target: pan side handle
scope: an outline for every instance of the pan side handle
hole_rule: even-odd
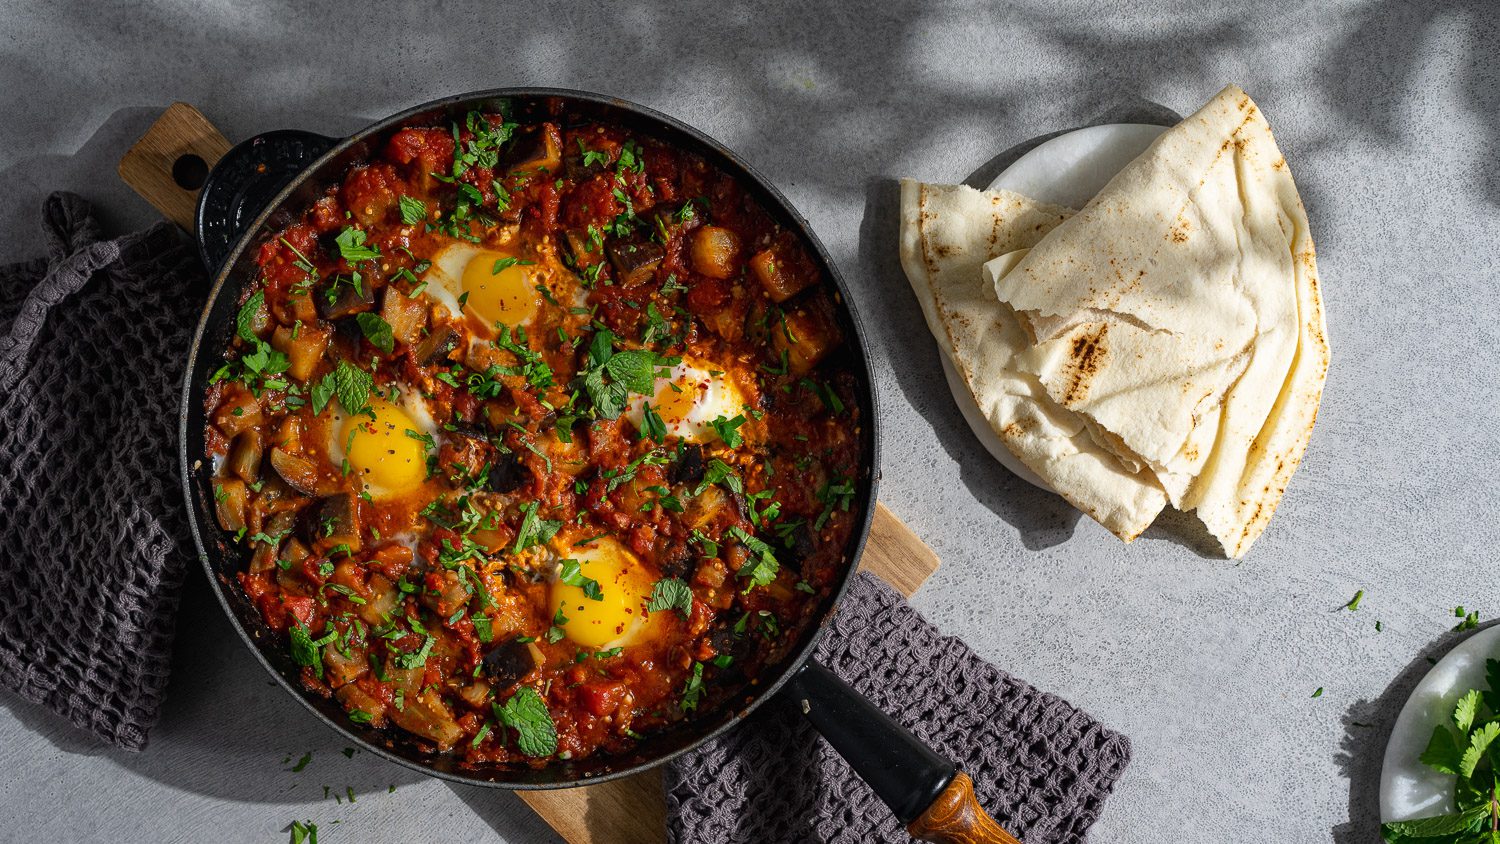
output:
[[[231,143],[195,107],[183,102],[177,102],[169,106],[136,143],[128,149],[119,162],[118,172],[123,181],[166,217],[187,231],[193,233],[199,194],[213,167],[231,149]]]
[[[927,746],[823,666],[809,660],[790,680],[785,690],[804,715],[893,812],[914,838],[939,844],[1021,844],[985,813],[975,798],[970,778]]]
[[[259,134],[233,146],[201,112],[187,103],[175,102],[122,157],[118,170],[122,180],[163,214],[196,237],[203,263],[215,273],[246,229],[283,186],[338,142],[334,138],[299,130],[278,130]]]

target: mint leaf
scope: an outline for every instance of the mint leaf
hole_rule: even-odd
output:
[[[1382,834],[1388,838],[1392,836],[1400,836],[1409,839],[1429,839],[1469,832],[1478,832],[1483,818],[1489,814],[1488,806],[1457,813],[1382,824]]]
[[[378,247],[367,246],[367,234],[362,230],[351,227],[342,230],[335,240],[342,258],[351,265],[363,260],[369,260],[381,257]]]
[[[684,619],[688,618],[692,608],[693,594],[687,583],[681,579],[673,577],[660,580],[654,584],[647,607],[648,613],[674,609],[678,610]]]
[[[507,727],[516,730],[518,737],[518,746],[523,754],[534,757],[544,757],[555,753],[557,748],[557,738],[555,726],[545,703],[541,696],[532,687],[522,687],[502,706],[494,703],[493,708],[496,718]]]
[[[389,355],[393,353],[394,341],[392,327],[380,316],[372,312],[364,312],[356,315],[356,321],[367,340],[384,354]]]
[[[1457,774],[1461,758],[1461,754],[1450,729],[1441,723],[1434,727],[1433,734],[1426,748],[1419,758],[1420,762],[1443,773]]]
[[[373,388],[373,375],[356,367],[345,361],[340,361],[339,365],[331,374],[333,387],[340,403],[350,416],[363,412],[368,407],[370,394]]]
[[[265,299],[264,291],[256,291],[240,308],[237,314],[236,321],[237,335],[247,343],[256,344],[260,342],[253,330],[253,323],[258,312],[264,305]]]
[[[1491,658],[1486,660],[1486,678],[1489,688],[1483,694],[1484,701],[1491,711],[1500,713],[1500,660]]]
[[[1481,693],[1477,690],[1469,690],[1458,701],[1454,708],[1453,718],[1460,733],[1467,733],[1473,727],[1481,700]]]
[[[614,354],[604,365],[604,369],[615,381],[623,383],[630,392],[648,394],[654,391],[655,381],[656,355],[648,350],[631,350]]]
[[[1491,721],[1486,723],[1474,731],[1470,737],[1470,744],[1461,757],[1458,774],[1466,779],[1472,776],[1485,751],[1494,740],[1500,736],[1500,723]]]
[[[414,225],[425,222],[427,218],[427,207],[423,201],[409,196],[401,195],[398,201],[402,222],[407,225]]]

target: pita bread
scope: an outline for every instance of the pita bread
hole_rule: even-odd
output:
[[[930,329],[964,380],[993,430],[1011,451],[1072,504],[1123,539],[1130,542],[1146,528],[1165,505],[1166,496],[1149,469],[1126,467],[1116,456],[1093,440],[1080,416],[1055,403],[1037,379],[1017,371],[1012,362],[1030,342],[1011,310],[1001,304],[980,270],[987,260],[1035,245],[1073,212],[1006,191],[982,193],[966,186],[928,185],[905,179],[901,184],[901,262],[922,308]]]
[[[1180,510],[1194,509],[1230,557],[1241,557],[1264,529],[1304,451],[1317,410],[1329,356],[1308,221],[1287,165],[1259,108],[1239,89],[1231,85],[1193,115],[1166,132],[1078,213],[1059,225],[1019,260],[986,267],[998,300],[1011,307],[1032,345],[1008,358],[1011,367],[1040,384],[1051,401],[1083,418],[1093,440],[1127,466],[1143,466]]]

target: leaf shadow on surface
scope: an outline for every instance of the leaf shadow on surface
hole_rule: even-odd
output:
[[[1428,642],[1394,678],[1376,698],[1355,701],[1346,709],[1342,719],[1344,734],[1333,760],[1349,784],[1348,808],[1349,820],[1333,827],[1331,833],[1335,844],[1362,844],[1379,840],[1381,779],[1385,751],[1400,712],[1420,682],[1446,654],[1475,634],[1500,623],[1498,618],[1462,635],[1447,632]]]

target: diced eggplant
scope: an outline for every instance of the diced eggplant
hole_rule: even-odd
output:
[[[283,540],[295,525],[296,517],[294,513],[288,511],[276,512],[263,527],[262,531],[273,542],[256,541],[249,568],[252,574],[268,571],[276,565]]]
[[[285,326],[280,326],[273,332],[271,343],[273,347],[287,356],[289,364],[287,372],[297,381],[306,382],[312,375],[318,362],[322,357],[329,343],[330,334],[328,330],[305,324],[295,329]]]
[[[221,478],[214,481],[217,517],[221,527],[228,532],[236,533],[247,528],[247,514],[249,499],[248,489],[245,483],[237,478]]]
[[[401,593],[391,581],[380,574],[371,574],[368,583],[368,599],[366,604],[357,606],[356,611],[362,620],[371,625],[379,625],[391,618],[401,599]]]
[[[430,334],[417,345],[412,354],[416,364],[423,366],[430,366],[445,361],[458,346],[461,338],[460,332],[452,326],[442,325],[434,328]]]
[[[773,302],[784,302],[818,281],[817,273],[802,254],[799,246],[778,242],[752,256],[749,262],[751,272]]]
[[[423,588],[420,593],[420,602],[439,617],[447,618],[469,603],[470,594],[456,571],[447,571],[442,574],[442,584],[438,589]]]
[[[289,566],[299,565],[311,556],[311,552],[301,539],[294,536],[289,538],[283,545],[278,559]]]
[[[675,544],[668,548],[659,561],[659,566],[664,576],[686,579],[693,571],[694,555],[691,549],[685,544]]]
[[[355,683],[347,683],[336,690],[334,695],[349,713],[357,711],[364,713],[370,717],[369,726],[377,729],[385,726],[387,712],[387,708],[385,703],[367,693]]]
[[[803,564],[817,549],[816,535],[805,520],[800,522],[785,535],[785,552],[777,555],[778,560],[782,565],[800,573]]]
[[[433,742],[440,751],[446,751],[461,737],[463,732],[437,693],[431,691],[426,693],[406,694],[403,709],[395,711],[392,717],[396,724],[406,730]]]
[[[694,269],[702,275],[716,279],[729,279],[738,273],[741,245],[739,236],[732,230],[717,226],[705,226],[694,232],[690,247],[690,254]]]
[[[627,287],[635,286],[649,281],[665,257],[664,248],[653,242],[616,242],[609,243],[607,251],[620,283]]]
[[[711,485],[687,502],[682,518],[685,525],[692,529],[700,529],[711,522],[727,507],[732,505],[729,492],[716,485]]]
[[[262,436],[258,430],[251,429],[242,432],[236,436],[230,447],[227,466],[232,473],[248,484],[253,484],[258,481],[264,452]]]
[[[673,484],[696,484],[703,479],[705,466],[702,447],[697,444],[686,444],[670,467],[668,473],[669,482]]]
[[[591,236],[587,231],[575,230],[564,231],[564,237],[575,266],[581,271],[586,270],[601,262],[605,259],[604,248],[599,238]]]
[[[512,493],[531,480],[531,473],[521,460],[517,452],[500,453],[490,465],[487,484],[490,491],[498,493]]]
[[[318,496],[322,492],[324,485],[317,468],[312,462],[295,455],[283,448],[271,449],[270,461],[274,470],[291,488],[305,495]]]
[[[257,399],[246,390],[240,389],[228,395],[214,413],[214,424],[228,438],[233,438],[242,432],[259,426],[263,420],[263,415]]]
[[[387,286],[382,293],[381,317],[390,325],[394,339],[406,345],[414,345],[419,342],[428,320],[428,307],[424,299],[411,297],[392,286]]]
[[[374,289],[368,278],[356,283],[346,276],[336,276],[318,286],[314,295],[318,312],[322,318],[332,320],[352,316],[358,313],[372,311],[374,304]]]
[[[329,686],[336,689],[359,679],[370,671],[366,650],[362,647],[351,645],[350,652],[347,656],[334,645],[323,648],[323,661],[326,667],[325,679]]]
[[[520,683],[537,667],[530,648],[518,639],[511,639],[486,653],[482,661],[483,671],[494,683],[498,691],[504,691]]]
[[[842,342],[842,335],[833,317],[832,306],[825,298],[814,296],[811,301],[786,313],[784,323],[772,331],[772,343],[778,354],[785,352],[791,372],[799,376],[808,373]]]
[[[340,546],[346,546],[351,551],[358,551],[362,545],[358,501],[356,494],[344,492],[328,496],[315,510],[310,530],[312,547],[317,554],[324,554]]]
[[[497,177],[501,172],[506,174],[522,171],[544,170],[550,173],[558,173],[562,166],[562,135],[555,124],[545,123],[535,127],[524,127],[516,131],[500,158],[497,168]]]

